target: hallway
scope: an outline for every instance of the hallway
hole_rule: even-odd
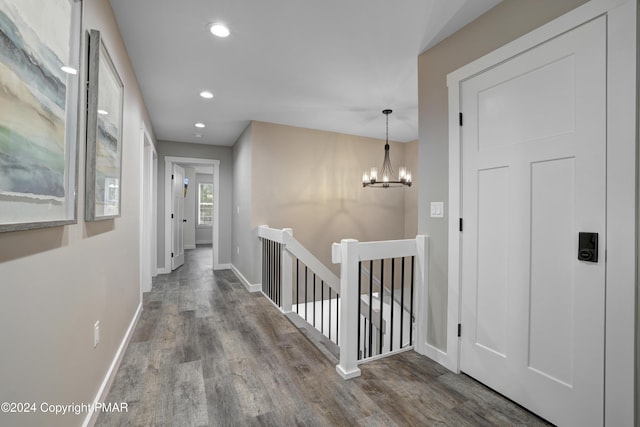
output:
[[[101,413],[96,426],[197,426],[298,425],[327,426],[331,425],[394,426],[414,425],[475,426],[548,425],[543,421],[464,375],[455,375],[439,365],[411,351],[389,358],[361,365],[362,377],[344,382],[335,371],[335,366],[319,351],[260,293],[249,294],[230,270],[212,271],[211,246],[186,251],[185,265],[168,275],[158,276],[154,281],[152,291],[144,295],[144,309],[107,398],[107,402],[127,402],[129,410],[124,413]]]

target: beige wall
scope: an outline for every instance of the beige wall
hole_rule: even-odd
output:
[[[141,150],[141,124],[150,130],[151,124],[108,0],[84,1],[84,29],[98,29],[125,86],[124,103],[122,180],[122,217],[88,224],[84,222],[84,177],[85,160],[84,117],[82,113],[79,145],[78,224],[62,227],[0,234],[0,343],[0,401],[65,403],[93,401],[140,302],[139,273],[139,217]],[[57,426],[80,425],[86,415],[47,415],[39,412],[30,415],[0,414],[0,425],[41,426]],[[93,324],[100,320],[100,345],[93,349]],[[86,59],[79,74],[86,75]]]
[[[361,184],[362,172],[373,166],[380,168],[384,154],[384,141],[374,139],[260,122],[253,122],[252,195],[252,228],[264,224],[277,228],[292,228],[295,237],[327,266],[337,272],[339,267],[331,265],[331,244],[345,238],[352,238],[362,241],[401,239],[405,237],[405,219],[404,210],[406,189],[398,188],[385,189],[363,188]],[[397,171],[404,158],[404,144],[391,142],[390,154],[393,167]]]
[[[404,190],[405,199],[404,208],[405,221],[404,230],[404,238],[415,238],[418,233],[418,216],[419,212],[418,208],[419,186],[419,174],[418,149],[419,146],[418,139],[409,143],[404,144],[404,164],[412,173],[412,179],[413,183],[411,187]]]
[[[447,74],[511,41],[587,1],[585,0],[539,0],[533,1],[505,0],[497,6],[436,46],[419,56],[418,61],[419,83],[419,156],[420,182],[418,231],[431,236],[430,253],[430,277],[429,296],[433,302],[428,312],[429,320],[428,342],[441,349],[446,347],[446,327],[448,248],[448,223],[446,218],[448,210],[448,95],[446,83]],[[429,204],[433,201],[445,201],[445,219],[433,219],[429,217]]]

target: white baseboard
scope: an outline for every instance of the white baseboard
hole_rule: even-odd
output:
[[[214,243],[210,240],[196,240],[196,245],[211,245]]]
[[[214,270],[219,270],[232,269],[232,264],[228,263],[225,263],[221,264],[217,264],[214,266]]]
[[[172,271],[168,268],[158,268],[157,270],[157,274],[168,274]]]
[[[249,292],[259,292],[261,289],[261,284],[251,284],[242,274],[232,263],[230,266],[232,271],[236,274],[242,283]]]
[[[196,244],[185,244],[183,245],[185,250],[189,250],[196,249]]]
[[[120,345],[102,383],[94,400],[93,404],[104,402],[120,365],[139,319],[142,312],[142,303],[140,303]],[[101,411],[91,411],[93,412],[88,412],[82,425],[85,427],[94,425],[100,412]]]
[[[426,342],[418,352],[438,363],[453,372],[459,373],[455,366],[452,366],[451,360],[446,353],[434,346]]]

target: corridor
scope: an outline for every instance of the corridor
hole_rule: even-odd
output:
[[[185,265],[170,274],[158,276],[154,281],[152,291],[144,295],[144,309],[107,398],[107,402],[128,402],[128,411],[123,413],[101,413],[96,426],[289,426],[294,425],[317,426],[406,426],[479,426],[548,425],[540,419],[462,374],[456,375],[430,360],[411,351],[389,358],[361,365],[362,377],[344,382],[336,372],[334,365],[260,293],[249,293],[230,270],[212,271],[211,247],[199,247],[186,252]]]

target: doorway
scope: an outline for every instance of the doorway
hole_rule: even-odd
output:
[[[219,173],[220,165],[220,161],[216,159],[208,159],[183,157],[165,156],[165,208],[164,212],[165,222],[165,249],[164,254],[165,268],[165,272],[169,273],[172,265],[172,258],[171,256],[174,236],[172,226],[172,218],[171,220],[173,193],[171,175],[174,165],[180,165],[184,166],[188,165],[196,167],[200,169],[205,168],[209,168],[213,177],[213,212],[212,241],[213,263],[214,269],[220,269],[221,265],[219,262],[219,232],[220,190],[219,186],[220,180]],[[186,191],[193,191],[193,189],[189,189]]]
[[[605,261],[602,256],[606,234],[605,217],[606,181],[606,24],[602,16],[462,82],[460,92],[463,117],[462,136],[462,212],[461,257],[461,370],[507,396],[557,425],[588,425],[595,420],[603,420],[604,383]],[[580,235],[583,231],[589,233],[591,256],[581,247]]]
[[[637,194],[634,180],[628,178],[636,176],[637,107],[636,102],[637,81],[636,76],[636,23],[637,2],[605,0],[601,2],[590,2],[448,75],[449,97],[449,233],[448,249],[447,340],[445,350],[427,348],[428,353],[437,355],[444,365],[455,371],[464,368],[465,333],[478,334],[473,324],[469,327],[462,323],[466,288],[463,261],[464,241],[469,239],[469,222],[464,216],[464,138],[465,126],[472,119],[464,113],[462,123],[458,114],[462,111],[462,94],[464,82],[482,74],[569,32],[601,17],[606,20],[605,33],[606,92],[605,97],[605,179],[600,182],[606,194],[604,228],[607,235],[598,242],[599,257],[606,257],[604,299],[604,350],[602,374],[574,377],[584,382],[594,380],[602,383],[603,414],[598,418],[589,420],[589,424],[608,425],[633,425],[635,400],[633,371],[636,362],[634,349],[635,325],[635,289],[636,241],[637,237],[635,201]],[[579,237],[575,235],[572,241],[573,262],[578,262]],[[535,167],[540,167],[538,176],[548,175],[542,168],[551,165],[541,161]],[[527,349],[525,353],[528,368],[534,358]],[[576,182],[576,199],[582,190]],[[489,343],[495,352],[500,352],[496,344]],[[531,329],[523,338],[531,340]],[[528,303],[536,298],[530,291]],[[585,400],[582,407],[588,407],[591,401]],[[564,401],[556,401],[555,406],[565,405]],[[531,248],[534,244],[530,238],[526,243]],[[599,341],[599,331],[595,331],[595,340]],[[557,381],[562,375],[552,374]],[[575,178],[579,176],[575,162]],[[476,294],[476,308],[480,305]],[[505,127],[512,125],[505,120]],[[533,176],[529,167],[529,179]],[[530,219],[533,214],[529,205]],[[533,192],[530,186],[526,191]],[[552,251],[560,250],[553,246]],[[580,369],[584,366],[571,366]]]
[[[142,164],[140,169],[141,173],[140,206],[140,289],[142,299],[142,293],[150,291],[152,286],[152,278],[157,275],[157,212],[155,207],[157,206],[157,179],[158,159],[156,151],[151,138],[144,124],[141,131],[141,154]]]

